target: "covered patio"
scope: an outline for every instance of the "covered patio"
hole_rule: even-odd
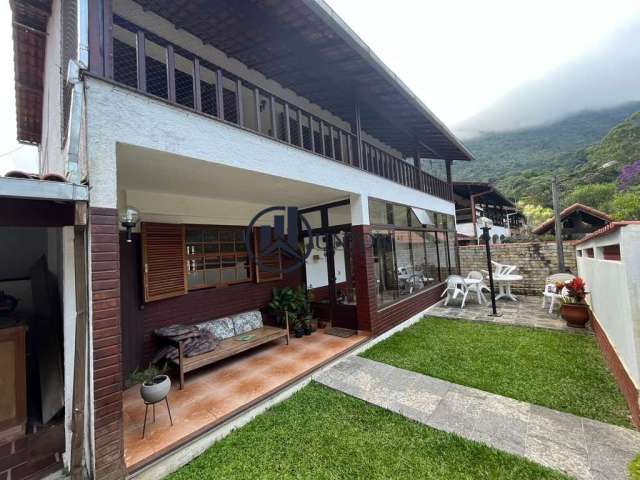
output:
[[[118,210],[122,212],[133,206],[139,211],[139,223],[133,229],[129,243],[125,231],[120,230],[120,265],[123,362],[123,380],[146,368],[167,343],[157,330],[176,325],[191,326],[234,317],[245,312],[259,312],[265,327],[279,330],[285,326],[268,305],[276,290],[309,288],[316,331],[301,338],[279,338],[228,357],[200,364],[193,371],[185,370],[183,390],[176,365],[168,363],[172,384],[168,399],[174,425],[163,402],[149,409],[145,427],[145,407],[138,384],[124,391],[122,407],[125,469],[132,473],[269,399],[369,339],[370,331],[358,322],[352,250],[344,234],[351,229],[351,195],[347,192],[128,145],[118,145]],[[289,237],[293,225],[301,243],[310,237],[308,229],[289,218],[289,207],[296,207],[316,237],[310,256],[296,267],[294,258],[281,253],[267,257],[262,251],[261,227],[268,228],[277,240],[278,214],[287,222],[282,233]],[[234,322],[235,336],[224,341],[239,345],[253,340],[243,339]],[[284,206],[288,210],[259,218],[260,211]],[[325,329],[333,327],[348,329],[345,337],[328,334]],[[332,243],[338,237],[342,240],[339,247]],[[222,347],[214,348],[209,354],[221,352]],[[264,266],[275,266],[277,271],[270,271]]]
[[[132,472],[149,463],[199,435],[212,429],[251,407],[302,379],[311,373],[366,341],[369,336],[362,334],[341,338],[326,334],[321,329],[311,335],[300,338],[291,338],[289,346],[280,340],[191,373],[188,377],[184,390],[180,390],[178,382],[174,380],[169,398],[173,423],[172,427],[165,404],[157,404],[156,409],[155,423],[150,410],[144,439],[142,435],[145,407],[138,392],[139,386],[131,387],[124,392],[123,406],[125,462],[128,471]]]

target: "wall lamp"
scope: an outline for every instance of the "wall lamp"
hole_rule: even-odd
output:
[[[126,208],[126,209],[123,215],[120,216],[121,221],[121,225],[126,229],[126,239],[127,243],[132,243],[131,233],[132,229],[137,225],[139,218],[139,211],[135,208],[130,206]]]

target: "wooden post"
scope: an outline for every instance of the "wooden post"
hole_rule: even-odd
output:
[[[286,142],[290,144],[291,144],[291,131],[290,124],[289,105],[285,101],[284,105],[285,129],[285,134]]]
[[[329,128],[330,144],[330,148],[331,158],[335,159],[336,158],[335,151],[335,147],[333,135],[334,131],[334,129],[332,125],[330,125]]]
[[[168,86],[168,101],[176,103],[176,93],[175,70],[175,56],[174,49],[173,45],[169,44],[166,48],[167,88]]]
[[[272,133],[274,138],[278,138],[277,129],[276,107],[276,104],[275,99],[272,94],[270,97],[271,111]]]
[[[450,160],[446,160],[446,172],[447,182],[449,189],[449,199],[453,201],[453,192],[452,171],[452,161]]]
[[[217,115],[219,119],[224,120],[224,106],[223,83],[223,73],[221,69],[218,69],[216,73],[216,97],[217,111]]]
[[[194,103],[194,107],[196,111],[201,112],[202,110],[201,80],[201,76],[200,63],[199,58],[195,57],[193,64],[193,87]]]
[[[363,148],[362,141],[361,118],[360,106],[359,102],[355,102],[355,133],[357,145],[357,149],[356,149],[358,165],[361,168],[363,168]]]
[[[319,123],[320,121],[320,127],[321,147],[321,154],[324,156],[328,156],[326,155],[325,136],[325,130],[324,123],[320,118]]]
[[[103,0],[103,46],[104,68],[104,76],[107,78],[112,79],[114,74],[113,67],[113,21],[112,0]]]
[[[313,116],[310,113],[309,118],[309,122],[311,146],[311,150],[314,152],[316,151],[315,138],[315,134],[313,122],[314,122]]]
[[[83,471],[85,415],[84,416],[85,396],[87,325],[89,320],[88,309],[86,237],[86,204],[83,204],[84,218],[80,220],[74,228],[75,297],[76,303],[76,317],[74,351],[74,364],[72,412],[72,427],[70,471],[72,479],[83,479]]]
[[[415,172],[415,181],[414,185],[417,190],[423,190],[422,179],[421,171],[422,172],[420,155],[418,147],[416,148],[413,159],[414,166]]]
[[[148,91],[147,90],[146,85],[146,66],[145,43],[145,35],[143,31],[138,31],[136,38],[137,64],[137,71],[138,89],[144,92]]]
[[[303,130],[302,123],[302,113],[301,109],[297,109],[297,116],[298,128],[299,146],[303,148],[304,148]]]
[[[261,133],[261,120],[260,101],[261,103],[260,96],[260,92],[258,88],[255,88],[254,92],[255,102],[256,124],[256,130]]]
[[[237,117],[238,125],[244,126],[244,122],[243,99],[243,91],[242,80],[237,79],[236,84],[236,101]]]

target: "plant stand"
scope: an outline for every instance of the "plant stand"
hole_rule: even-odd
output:
[[[146,438],[145,437],[148,409],[151,404],[152,408],[153,422],[154,424],[156,420],[155,411],[155,405],[164,401],[166,404],[170,421],[172,427],[173,423],[169,404],[168,400],[168,396],[165,396],[164,399],[160,400],[157,402],[145,402],[145,414],[143,426],[142,439]]]

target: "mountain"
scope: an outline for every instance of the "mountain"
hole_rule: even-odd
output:
[[[453,128],[454,132],[463,139],[472,138],[484,132],[494,132],[518,130],[557,121],[562,118],[586,109],[596,110],[631,101],[640,101],[640,16],[636,16],[584,56],[568,63],[540,78],[527,82],[506,95],[488,109],[477,114]]]
[[[476,161],[468,162],[456,162],[454,170],[455,180],[493,181],[508,194],[517,198],[523,195],[525,186],[518,183],[532,177],[541,172],[550,172],[581,164],[584,160],[579,152],[590,145],[600,142],[609,131],[640,109],[640,102],[630,102],[616,107],[594,111],[585,111],[574,114],[548,125],[508,132],[486,134],[464,142],[475,156]],[[524,174],[516,179],[515,174]]]
[[[553,176],[558,175],[562,183],[562,199],[564,204],[580,202],[608,212],[609,203],[618,192],[616,180],[623,167],[640,160],[640,104],[638,110],[608,132],[601,141],[571,153],[558,155],[547,161],[540,162],[536,167],[505,175],[497,181],[498,187],[511,197],[530,203],[546,206],[551,206],[550,184]]]

